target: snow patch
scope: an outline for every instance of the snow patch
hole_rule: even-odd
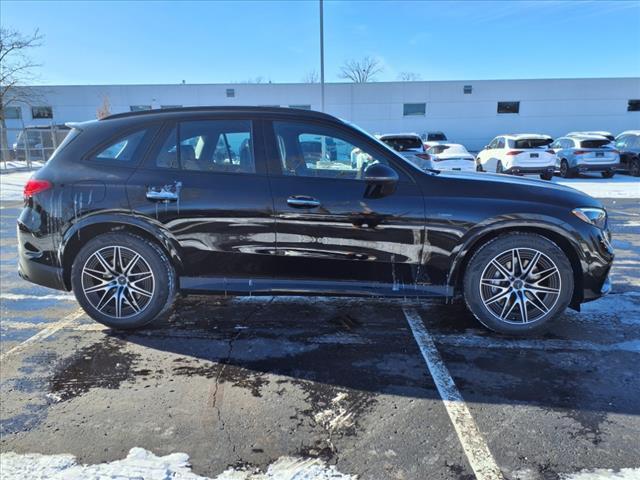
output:
[[[622,468],[622,469],[615,471],[611,469],[596,469],[570,474],[560,474],[560,478],[563,480],[640,480],[640,468]]]
[[[576,189],[594,197],[601,198],[640,198],[640,181],[627,176],[618,176],[611,179],[594,178],[560,179],[554,177],[553,182]]]
[[[24,187],[27,181],[32,175],[34,171],[24,171],[22,172],[17,172],[4,174],[0,174],[0,201],[11,201],[22,200]]]
[[[339,392],[331,401],[331,403],[328,408],[319,412],[314,415],[314,420],[328,431],[332,432],[341,428],[347,428],[353,425],[353,411],[349,409],[348,394],[344,392]]]
[[[164,456],[157,456],[144,448],[132,448],[125,459],[94,465],[80,465],[74,456],[69,454],[50,455],[34,454],[19,454],[12,452],[0,454],[0,468],[3,480],[22,480],[26,478],[33,480],[161,480],[169,479],[176,480],[356,480],[357,476],[340,473],[334,466],[329,466],[319,459],[307,459],[284,456],[275,461],[263,473],[258,469],[243,468],[239,469],[229,468],[215,478],[205,477],[194,474],[191,470],[188,454],[176,453]]]

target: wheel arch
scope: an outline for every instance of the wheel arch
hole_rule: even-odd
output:
[[[583,297],[583,268],[580,258],[578,246],[572,242],[566,234],[561,233],[559,229],[544,225],[507,225],[478,232],[466,241],[459,250],[452,263],[448,278],[448,284],[457,293],[461,292],[466,269],[471,258],[478,248],[489,241],[502,235],[510,233],[531,233],[540,235],[554,242],[565,254],[569,260],[573,271],[574,289],[570,305],[573,308],[579,310]]]
[[[67,288],[71,290],[71,267],[76,256],[82,247],[90,240],[101,234],[117,232],[125,232],[137,235],[161,247],[170,260],[178,275],[183,269],[183,260],[177,240],[159,225],[155,225],[142,219],[135,219],[122,215],[108,215],[104,216],[87,217],[80,220],[67,230],[59,246],[58,253],[59,259],[63,269],[63,280]]]

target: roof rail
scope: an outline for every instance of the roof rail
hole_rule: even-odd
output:
[[[246,112],[264,112],[281,113],[285,112],[289,113],[296,112],[296,114],[324,117],[331,117],[330,115],[317,111],[283,107],[240,106],[196,106],[192,107],[180,107],[161,109],[155,109],[132,112],[126,112],[113,114],[103,118],[99,121],[122,118],[150,115],[163,113],[198,112],[231,112],[235,111]]]

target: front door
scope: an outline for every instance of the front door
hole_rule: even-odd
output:
[[[335,289],[337,293],[361,293],[384,288],[387,294],[425,287],[431,283],[424,269],[425,212],[422,193],[410,175],[411,167],[399,165],[404,161],[392,159],[393,155],[375,142],[355,133],[350,129],[323,122],[276,120],[265,125],[266,148],[276,218],[277,258],[277,277],[285,290],[301,291],[314,289],[329,290]],[[364,180],[365,168],[375,163],[383,163],[395,169],[400,178],[393,193],[376,195],[376,186]]]
[[[132,210],[153,222],[160,223],[179,245],[184,263],[180,286],[185,289],[243,289],[243,285],[232,283],[237,280],[250,285],[251,279],[270,279],[275,272],[275,231],[271,196],[263,158],[262,142],[255,142],[256,132],[252,121],[240,118],[207,119],[188,119],[165,125],[160,138],[150,152],[143,167],[139,168],[129,180],[127,189]]]

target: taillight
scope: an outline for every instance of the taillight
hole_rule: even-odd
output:
[[[523,152],[521,151],[523,150],[511,150],[506,153],[506,155],[512,156],[517,155]]]
[[[417,153],[416,156],[424,160],[431,160],[431,156],[429,154],[425,153]]]
[[[575,155],[579,155],[588,153],[590,153],[584,150],[576,150],[573,152]]]
[[[52,183],[46,180],[41,180],[30,178],[25,185],[23,193],[24,198],[27,199],[38,193],[45,191],[52,187]]]
[[[555,155],[555,151],[551,149],[547,149],[546,152],[547,153]]]

